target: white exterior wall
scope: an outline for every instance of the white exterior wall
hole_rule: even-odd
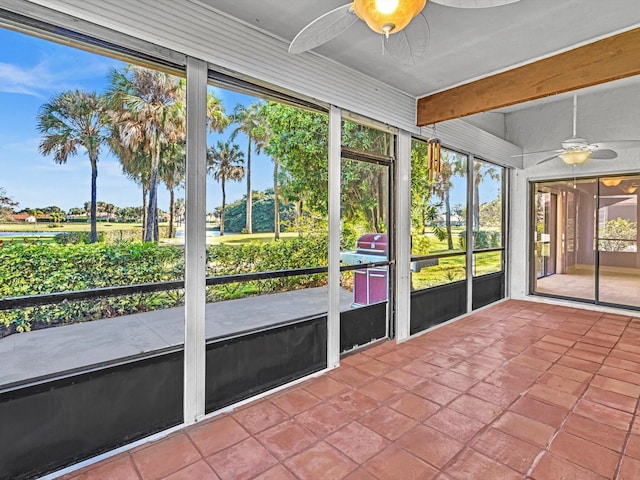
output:
[[[529,217],[528,194],[528,181],[568,178],[601,174],[640,173],[640,149],[618,150],[618,158],[611,160],[592,160],[574,168],[558,159],[535,166],[535,158],[527,159],[524,170],[512,172],[511,233],[511,248],[510,293],[512,298],[525,298],[528,291],[528,225]],[[577,134],[591,142],[611,140],[625,140],[640,139],[640,85],[629,85],[624,87],[578,96]],[[506,119],[507,139],[524,147],[525,152],[558,148],[562,141],[572,136],[572,97],[560,101],[508,114]]]

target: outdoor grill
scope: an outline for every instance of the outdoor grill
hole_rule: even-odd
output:
[[[365,268],[354,271],[354,305],[367,305],[380,302],[387,300],[388,288],[387,278],[388,276],[388,268],[384,265],[379,267]],[[384,233],[368,233],[359,237],[356,243],[356,250],[341,252],[341,262],[347,264],[355,265],[381,262],[386,260],[388,251],[387,242],[387,235]]]

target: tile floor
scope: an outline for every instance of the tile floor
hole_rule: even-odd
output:
[[[638,401],[640,394],[640,319],[520,301],[508,301],[399,345],[390,341],[344,359],[339,369],[152,443],[64,477],[75,480],[103,479],[302,480],[412,480],[485,480],[520,479],[551,480],[640,479],[640,427]]]

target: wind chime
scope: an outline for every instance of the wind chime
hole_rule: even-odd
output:
[[[433,137],[429,140],[427,144],[428,150],[428,161],[429,177],[429,181],[433,181],[436,175],[441,172],[441,144],[440,140],[436,137],[435,132],[435,124],[433,127]]]

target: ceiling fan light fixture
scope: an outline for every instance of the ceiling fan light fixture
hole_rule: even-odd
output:
[[[635,183],[631,184],[622,188],[623,192],[627,194],[633,194],[637,191],[638,187],[639,186]]]
[[[572,165],[580,164],[588,160],[591,156],[591,151],[586,149],[575,149],[566,151],[558,155],[565,163]]]
[[[387,35],[398,32],[405,28],[415,16],[416,16],[425,8],[426,0],[354,0],[353,5],[353,10],[359,18],[366,22],[369,27],[377,33]]]

